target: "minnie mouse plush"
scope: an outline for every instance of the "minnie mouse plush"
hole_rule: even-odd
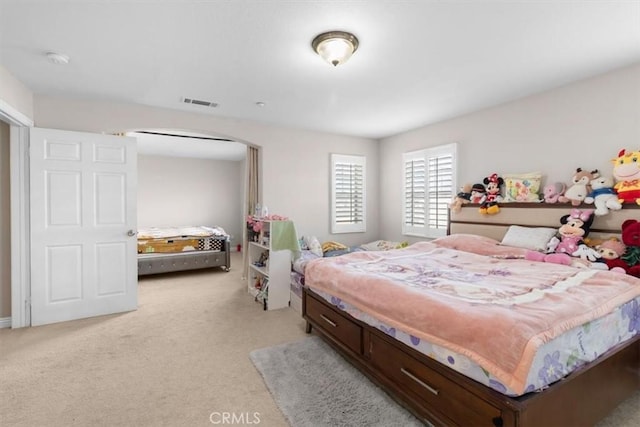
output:
[[[548,248],[551,253],[545,254],[538,252],[530,251],[525,255],[525,259],[531,260],[548,262],[567,265],[574,265],[574,259],[587,265],[586,261],[596,261],[601,255],[586,245],[583,239],[587,237],[594,219],[594,210],[586,210],[572,209],[570,214],[562,216],[559,222],[562,224],[558,231],[560,239],[554,237],[550,243]],[[582,260],[579,260],[573,257],[578,257]]]
[[[486,196],[484,201],[480,207],[480,214],[496,214],[501,210],[497,203],[502,202],[503,198],[501,194],[501,187],[504,183],[504,180],[495,173],[488,177],[484,178],[483,182],[486,187]]]
[[[588,235],[594,219],[593,210],[586,210],[572,209],[571,214],[561,217],[560,221],[562,225],[558,231],[561,237],[560,241],[555,249],[555,253],[565,253],[572,255],[578,250],[580,245],[584,245],[583,239]]]

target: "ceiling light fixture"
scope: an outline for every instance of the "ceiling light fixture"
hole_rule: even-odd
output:
[[[359,42],[355,35],[342,31],[331,31],[320,34],[313,39],[312,44],[313,50],[326,61],[334,66],[345,63],[358,48]]]
[[[47,52],[46,55],[49,61],[55,64],[60,65],[65,65],[69,63],[70,58],[66,55],[53,52]]]

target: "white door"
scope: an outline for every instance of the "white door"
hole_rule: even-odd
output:
[[[36,128],[31,128],[30,134],[31,325],[38,325],[133,310],[137,309],[137,274],[136,207],[137,163],[135,138]]]

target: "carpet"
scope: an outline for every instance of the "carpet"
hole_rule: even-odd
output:
[[[292,427],[351,426],[424,426],[417,419],[356,369],[316,335],[297,341],[257,350],[250,353],[251,360],[261,374],[275,401]]]

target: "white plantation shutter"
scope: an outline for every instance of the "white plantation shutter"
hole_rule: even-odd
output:
[[[366,162],[364,156],[353,156],[332,154],[332,233],[339,233],[362,232],[366,231],[366,215],[365,211],[366,203],[365,183],[366,169]]]
[[[403,234],[425,237],[438,237],[446,234],[448,222],[448,206],[453,197],[455,186],[455,176],[456,144],[449,144],[428,149],[405,153],[403,157],[404,165],[404,179]]]
[[[424,156],[407,156],[410,158],[405,158],[404,165],[404,213],[403,234],[411,234],[418,233],[424,229],[426,216],[426,164]]]

